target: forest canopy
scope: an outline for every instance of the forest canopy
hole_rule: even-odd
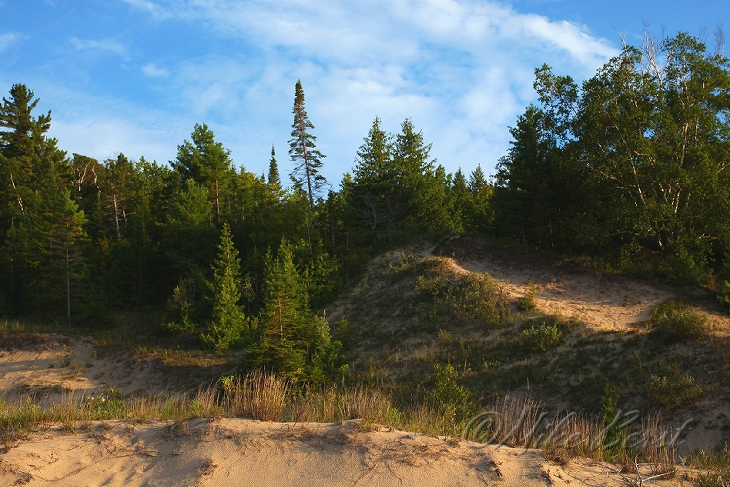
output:
[[[683,33],[657,41],[649,36],[641,47],[628,46],[581,84],[545,65],[535,70],[536,103],[529,106],[509,130],[513,141],[491,180],[474,161],[462,161],[476,170],[449,174],[430,157],[431,146],[409,118],[396,135],[384,132],[376,116],[339,188],[324,192],[326,182],[319,172],[326,158],[316,147],[315,127],[306,114],[302,82],[296,82],[290,150],[292,187],[284,187],[274,146],[266,177],[236,166],[228,151],[206,124],[196,124],[169,165],[145,160],[133,161],[122,155],[103,161],[59,150],[56,140],[48,136],[51,114],[35,114],[38,99],[24,84],[13,85],[0,108],[0,242],[1,266],[0,310],[7,316],[45,316],[89,326],[103,326],[109,310],[150,306],[164,308],[161,325],[165,332],[187,334],[218,352],[237,346],[249,346],[251,363],[275,366],[292,377],[319,380],[338,366],[339,343],[330,336],[331,326],[318,313],[351,280],[358,276],[372,255],[405,243],[460,233],[480,233],[566,254],[587,255],[613,270],[682,282],[715,284],[730,296],[730,75],[728,61],[720,48],[710,52],[699,38]]]

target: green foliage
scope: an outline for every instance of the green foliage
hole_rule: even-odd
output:
[[[309,306],[307,289],[303,277],[293,262],[293,249],[287,241],[283,240],[275,258],[269,253],[266,258],[266,266],[264,284],[264,303],[260,318],[261,336],[258,343],[249,348],[247,360],[250,366],[266,368],[294,381],[321,383],[341,364],[341,344],[330,337],[329,327],[325,319],[314,314]]]
[[[592,254],[617,263],[620,269],[684,283],[698,283],[707,277],[708,260],[716,249],[725,247],[729,235],[726,215],[730,205],[730,177],[726,170],[728,121],[725,115],[730,109],[730,63],[719,53],[708,52],[703,42],[684,33],[655,42],[648,31],[644,51],[627,45],[621,54],[607,62],[595,75],[579,85],[569,76],[556,76],[547,65],[536,69],[534,85],[541,105],[529,107],[510,131],[513,137],[512,147],[499,164],[494,199],[495,229],[502,235],[545,248]]]
[[[450,364],[435,364],[433,369],[434,373],[431,381],[434,387],[428,393],[428,398],[437,410],[442,414],[448,423],[456,424],[468,418],[472,412],[471,407],[471,394],[467,389],[457,384],[458,374],[454,367]]]
[[[726,311],[730,312],[730,281],[725,280],[720,283],[720,293],[716,296],[719,302],[726,310]]]
[[[530,280],[527,284],[528,290],[525,296],[519,298],[517,303],[517,307],[521,310],[532,310],[537,306],[535,301],[536,297],[536,291],[535,284]]]
[[[322,165],[322,161],[326,156],[316,149],[316,137],[309,132],[315,127],[309,119],[305,107],[304,94],[301,82],[299,79],[295,86],[295,97],[293,109],[294,119],[292,126],[289,154],[296,166],[291,174],[291,178],[297,188],[305,191],[308,197],[312,213],[315,214],[315,199],[321,189],[327,182],[325,177],[320,172]]]
[[[193,332],[203,320],[207,312],[206,300],[210,289],[210,284],[201,270],[193,266],[185,277],[181,277],[168,301],[162,323],[162,328],[171,333],[186,333]]]
[[[228,224],[224,224],[218,254],[213,270],[213,301],[212,316],[208,326],[208,333],[201,336],[203,343],[221,353],[225,352],[231,347],[251,339],[252,327],[250,321],[245,315],[240,304],[241,294],[240,260],[234,245]]]
[[[179,146],[176,160],[172,162],[173,168],[182,176],[183,180],[191,180],[201,186],[206,188],[217,220],[219,220],[226,210],[229,185],[235,175],[230,158],[230,151],[226,150],[220,142],[216,142],[214,133],[210,130],[206,124],[195,124],[191,137],[192,141],[186,141]]]
[[[122,393],[111,386],[103,392],[92,394],[84,399],[84,405],[89,411],[94,419],[110,419],[125,418],[128,410],[128,405],[126,399]]]
[[[694,402],[704,394],[704,390],[696,383],[694,377],[676,372],[674,372],[667,376],[662,376],[652,375],[649,381],[646,385],[646,392],[649,398],[655,403],[667,409],[674,409]]]
[[[681,301],[673,300],[667,300],[661,304],[653,311],[652,316],[647,325],[652,334],[662,339],[673,341],[684,341],[698,338],[704,335],[708,327],[708,318],[697,309],[690,305]]]
[[[528,353],[537,352],[544,352],[558,345],[563,335],[562,331],[553,323],[542,323],[538,325],[533,324],[528,328],[523,331],[518,341],[518,345],[521,351]]]
[[[462,276],[454,276],[442,267],[445,261],[435,258],[426,262],[422,274],[417,277],[416,292],[424,302],[420,307],[426,318],[435,323],[443,322],[465,324],[490,328],[497,328],[503,325],[509,315],[509,312],[504,294],[495,281],[487,274],[470,273]]]
[[[449,181],[443,168],[430,159],[431,145],[424,142],[422,132],[417,132],[412,122],[406,119],[402,124],[402,132],[394,136],[382,131],[380,118],[376,118],[363,144],[358,151],[353,176],[343,181],[343,190],[347,198],[346,218],[354,223],[355,227],[375,249],[389,248],[409,235],[432,234],[455,227],[448,210],[465,203],[447,195]]]
[[[730,444],[726,443],[721,451],[712,452],[708,453],[704,451],[695,452],[687,459],[687,463],[695,469],[699,469],[702,471],[692,478],[692,484],[696,487],[728,487],[730,484]]]

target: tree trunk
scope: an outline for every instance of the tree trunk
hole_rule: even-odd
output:
[[[71,312],[70,289],[70,260],[69,237],[69,228],[67,224],[66,227],[65,249],[66,269],[67,307],[67,319],[70,320],[71,318]]]

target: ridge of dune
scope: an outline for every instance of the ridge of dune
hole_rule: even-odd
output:
[[[335,424],[303,423],[268,423],[244,419],[193,419],[186,421],[134,424],[122,422],[95,422],[80,426],[75,434],[58,427],[38,431],[29,439],[7,449],[0,457],[0,484],[67,487],[92,485],[117,486],[217,486],[229,485],[252,486],[290,485],[319,487],[334,486],[382,486],[405,485],[536,487],[556,485],[585,486],[593,485],[612,486],[626,485],[626,476],[613,466],[576,459],[565,466],[548,463],[540,451],[498,447],[422,434],[414,434],[388,428],[364,428],[358,420]],[[670,482],[657,482],[656,485],[676,485]]]

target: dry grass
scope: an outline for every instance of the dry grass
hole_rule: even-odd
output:
[[[624,466],[627,471],[635,471],[641,466],[649,465],[653,475],[669,478],[674,475],[676,454],[673,430],[662,423],[661,417],[654,415],[637,422],[638,417],[630,414],[619,415],[610,422],[601,422],[586,416],[570,412],[549,415],[539,404],[530,398],[522,399],[506,396],[497,400],[489,411],[474,418],[464,430],[463,438],[498,445],[504,445],[520,448],[541,448],[547,459],[565,465],[571,458],[578,457],[590,458],[594,460],[614,462]]]

